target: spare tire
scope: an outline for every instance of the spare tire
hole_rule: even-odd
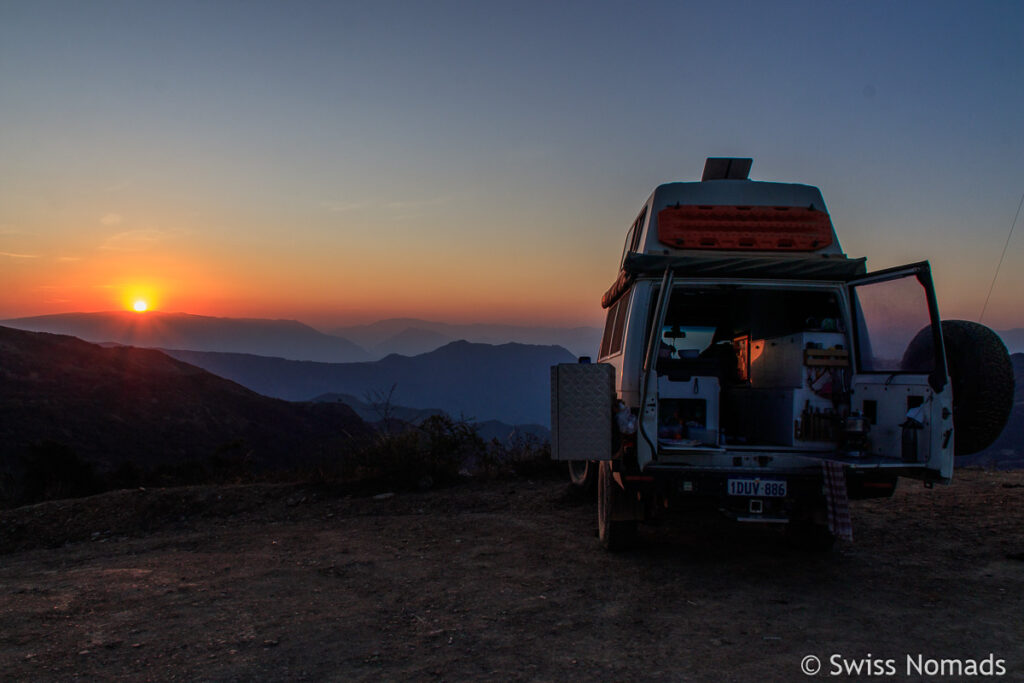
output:
[[[989,328],[978,323],[962,320],[945,320],[941,322],[947,368],[953,389],[954,451],[957,456],[972,454],[987,448],[1002,432],[1013,406],[1014,388],[1013,368],[1006,348],[999,336]],[[903,358],[903,367],[913,367],[926,354],[931,354],[932,344],[931,327],[920,331],[908,347]]]

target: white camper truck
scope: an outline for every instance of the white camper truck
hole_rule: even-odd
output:
[[[821,194],[815,186],[748,180],[751,159],[708,158],[701,181],[663,184],[653,191],[628,231],[616,281],[601,299],[608,316],[597,361],[552,367],[552,452],[555,459],[569,461],[570,476],[577,485],[598,484],[598,533],[604,547],[618,549],[630,545],[638,523],[680,507],[711,506],[742,522],[786,523],[795,540],[812,547],[830,547],[834,538],[824,472],[838,472],[842,499],[892,495],[899,476],[947,484],[953,475],[954,455],[981,451],[999,435],[1012,406],[1013,380],[1008,353],[999,338],[986,327],[966,321],[940,321],[928,262],[868,273],[864,258],[849,258],[843,252]]]

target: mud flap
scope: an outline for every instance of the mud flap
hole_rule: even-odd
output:
[[[620,472],[614,472],[613,476],[618,494],[611,497],[610,520],[615,521],[644,521],[646,517],[644,504],[636,492],[623,488],[622,476]]]

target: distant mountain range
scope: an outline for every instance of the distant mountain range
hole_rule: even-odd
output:
[[[480,324],[458,325],[407,318],[385,320],[368,325],[339,328],[328,334],[294,320],[222,318],[181,313],[110,311],[87,313],[73,313],[0,320],[0,325],[26,330],[71,335],[95,343],[111,343],[152,348],[165,348],[249,354],[297,360],[339,363],[377,360],[392,354],[414,356],[433,351],[451,342],[462,340],[493,345],[514,342],[526,344],[563,346],[576,356],[595,356],[602,331],[595,327],[562,328]]]
[[[235,383],[152,350],[123,347],[105,348],[67,336],[30,332],[0,327],[0,485],[32,445],[47,441],[58,442],[103,471],[128,463],[141,468],[181,463],[230,452],[258,467],[293,467],[338,457],[371,433],[369,427],[347,406],[337,403],[297,404],[262,396]]]
[[[367,352],[349,340],[325,334],[295,320],[242,319],[201,316],[179,313],[146,312],[142,313],[114,311],[110,312],[60,314],[0,321],[0,325],[25,330],[71,335],[95,343],[112,342],[117,344],[155,348],[183,348],[200,351],[234,352],[322,362],[350,362],[370,359]]]
[[[438,408],[455,417],[471,418],[477,421],[498,420],[508,424],[550,424],[550,405],[549,374],[551,365],[575,361],[575,357],[563,347],[528,345],[513,343],[496,346],[457,341],[431,352],[412,357],[392,355],[375,362],[336,364],[294,361],[249,355],[173,350],[165,351],[174,357],[234,381],[262,394],[290,400],[308,400],[331,392],[373,399],[395,388],[392,400],[395,404],[415,408]]]
[[[379,321],[372,324],[334,328],[330,333],[348,339],[368,350],[375,356],[382,357],[394,353],[405,355],[416,355],[432,351],[449,342],[461,340],[477,343],[496,345],[512,342],[524,344],[562,346],[575,356],[596,356],[603,330],[596,327],[581,327],[567,328],[536,326],[521,326],[494,324],[453,324],[409,318],[397,318]]]

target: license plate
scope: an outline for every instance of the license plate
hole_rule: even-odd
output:
[[[768,480],[756,478],[758,479],[729,479],[727,483],[728,495],[754,497],[781,498],[787,496],[787,484],[785,480]]]

